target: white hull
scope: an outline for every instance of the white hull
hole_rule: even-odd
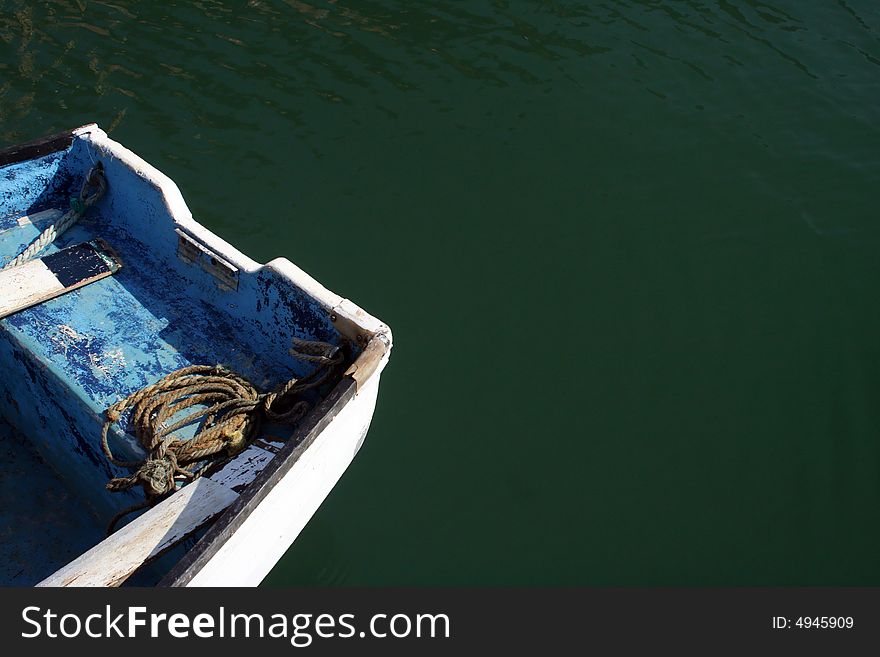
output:
[[[379,376],[375,375],[331,422],[293,467],[260,503],[231,537],[186,586],[256,586],[261,582],[289,548],[347,469],[363,442],[373,416],[379,387]]]

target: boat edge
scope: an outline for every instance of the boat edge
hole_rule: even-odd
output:
[[[88,131],[98,127],[93,123],[81,126],[77,128],[64,131],[26,142],[12,145],[0,149],[0,167],[6,166],[45,156],[69,148],[75,138],[84,131]]]

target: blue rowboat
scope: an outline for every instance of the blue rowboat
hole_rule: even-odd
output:
[[[6,585],[82,586],[151,585],[255,585],[261,581],[294,540],[343,473],[362,444],[375,408],[379,379],[392,347],[390,329],[350,301],[332,293],[283,257],[261,266],[194,221],[175,183],[93,124],[0,151],[0,470],[0,581]]]

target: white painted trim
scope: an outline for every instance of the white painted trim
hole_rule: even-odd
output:
[[[232,490],[207,478],[201,478],[186,486],[133,521],[38,584],[41,587],[98,587],[117,586],[124,581],[143,563],[184,538],[227,507],[239,496]]]
[[[276,258],[265,265],[261,265],[203,226],[194,219],[177,186],[171,179],[130,150],[108,137],[106,133],[95,125],[89,125],[74,131],[76,135],[102,153],[118,160],[130,167],[136,174],[157,188],[162,194],[166,207],[176,226],[183,229],[231,264],[244,272],[253,273],[265,267],[290,280],[328,309],[355,324],[368,334],[385,333],[390,347],[391,333],[387,326],[352,302],[332,292],[286,258]]]
[[[238,491],[255,479],[255,478],[277,454],[251,443],[246,449],[231,460],[223,468],[208,477],[213,481]]]

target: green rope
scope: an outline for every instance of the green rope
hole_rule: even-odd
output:
[[[273,392],[260,394],[247,380],[222,366],[189,366],[173,372],[107,408],[101,436],[102,451],[112,464],[135,470],[131,475],[112,479],[105,487],[112,492],[120,492],[141,485],[147,495],[144,502],[124,510],[113,518],[107,530],[110,534],[120,518],[136,510],[150,506],[176,490],[178,480],[192,480],[200,476],[208,465],[238,454],[254,439],[263,420],[292,425],[304,417],[312,405],[301,397],[302,393],[324,384],[343,362],[344,356],[339,348],[328,343],[294,339],[292,353],[296,358],[316,364],[315,370],[303,378],[292,378]],[[114,456],[109,446],[109,431],[129,409],[133,433],[148,454],[140,461],[121,461]],[[173,432],[198,422],[200,427],[191,439],[180,439]],[[172,420],[177,414],[195,406],[201,407],[176,421]]]
[[[85,212],[86,208],[85,204],[80,197],[70,197],[70,207],[73,212],[81,216]]]

